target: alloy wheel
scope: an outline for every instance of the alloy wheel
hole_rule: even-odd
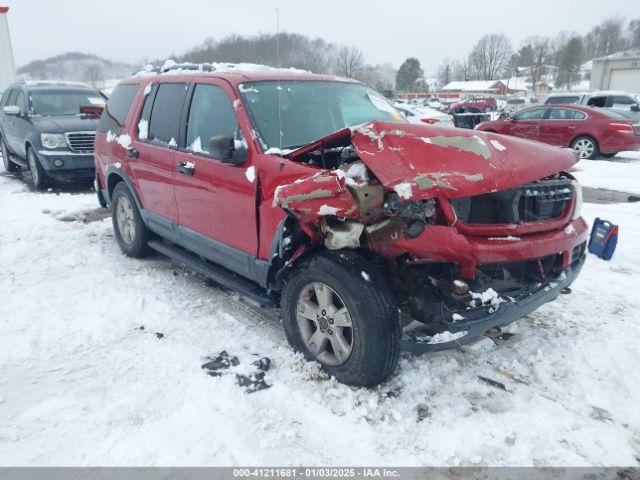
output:
[[[127,245],[131,245],[135,239],[135,220],[133,208],[129,199],[124,196],[120,196],[117,201],[116,208],[116,220],[120,237]]]
[[[346,362],[353,348],[353,326],[350,314],[345,304],[338,294],[328,285],[322,282],[313,282],[306,285],[301,291],[298,298],[296,313],[296,318],[301,336],[306,346],[316,360],[330,366],[337,366]]]
[[[595,149],[595,146],[591,140],[585,138],[577,140],[572,149],[578,154],[579,158],[584,159],[589,158],[593,153]]]

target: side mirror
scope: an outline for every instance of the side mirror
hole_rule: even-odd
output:
[[[248,153],[247,147],[243,145],[236,148],[234,137],[230,135],[222,135],[209,138],[209,154],[223,162],[236,165],[244,164],[247,159]]]
[[[8,115],[12,115],[17,116],[21,114],[21,108],[15,105],[10,105],[12,106],[5,106],[3,109],[4,113]]]
[[[635,112],[639,112],[640,110],[640,105],[636,104],[632,104],[634,105],[631,105],[630,110]]]

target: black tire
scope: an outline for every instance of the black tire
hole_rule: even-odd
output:
[[[374,386],[388,378],[394,371],[399,357],[401,328],[397,310],[389,287],[375,268],[361,256],[352,252],[323,252],[304,261],[289,275],[284,287],[281,300],[284,328],[288,341],[296,351],[302,352],[307,359],[319,362],[323,369],[342,383],[357,386]],[[348,312],[352,326],[350,327],[351,349],[347,358],[341,364],[331,365],[319,360],[310,350],[305,343],[297,317],[298,301],[305,290],[311,285],[319,282],[329,286],[339,298]]]
[[[29,167],[31,175],[31,180],[33,185],[36,189],[41,190],[45,188],[49,184],[49,179],[46,173],[42,167],[33,147],[27,147],[27,160]]]
[[[571,147],[576,153],[580,159],[592,159],[596,158],[599,154],[599,149],[597,141],[593,138],[589,136],[580,136],[572,140]],[[582,145],[582,141],[591,145],[590,150],[584,150],[577,147],[580,145]]]
[[[10,172],[18,172],[21,168],[10,159],[10,154],[8,148],[3,139],[0,138],[0,148],[3,159],[3,163],[4,165],[5,171]]]
[[[150,255],[151,251],[148,243],[151,238],[151,233],[146,227],[143,221],[136,203],[134,197],[125,183],[119,182],[115,187],[111,196],[111,213],[113,226],[115,237],[123,253],[128,256],[136,258],[142,258]],[[121,230],[122,222],[127,223],[123,230]]]

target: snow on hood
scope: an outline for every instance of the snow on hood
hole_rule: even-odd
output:
[[[403,183],[403,191],[412,191],[412,199],[425,199],[441,195],[451,198],[470,196],[508,189],[543,178],[569,168],[578,160],[573,152],[544,144],[507,136],[472,130],[403,123],[374,122],[347,129],[343,129],[287,155],[293,159],[322,145],[335,144],[350,137],[350,141],[359,157],[386,188],[392,189]]]

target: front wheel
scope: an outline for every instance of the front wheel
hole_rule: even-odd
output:
[[[3,158],[3,162],[5,171],[10,172],[15,172],[19,171],[19,166],[12,161],[11,162],[9,151],[4,141],[4,139],[0,139],[0,150]]]
[[[581,136],[572,141],[571,147],[580,159],[592,159],[598,156],[598,146],[596,140],[588,136]]]
[[[302,352],[307,359],[319,362],[325,371],[343,383],[358,386],[373,386],[383,381],[392,374],[396,366],[399,354],[400,324],[396,307],[388,287],[380,276],[363,257],[351,252],[332,253],[324,252],[304,262],[293,271],[285,285],[282,297],[283,323],[288,340],[295,350]]]
[[[48,178],[38,159],[34,149],[32,148],[28,148],[27,153],[27,159],[31,175],[33,185],[36,189],[41,190],[45,188],[47,184]]]
[[[149,231],[145,226],[134,198],[126,185],[121,182],[116,185],[111,196],[111,213],[113,226],[116,239],[123,253],[132,257],[139,258],[148,256],[152,251],[148,245],[151,235]]]

